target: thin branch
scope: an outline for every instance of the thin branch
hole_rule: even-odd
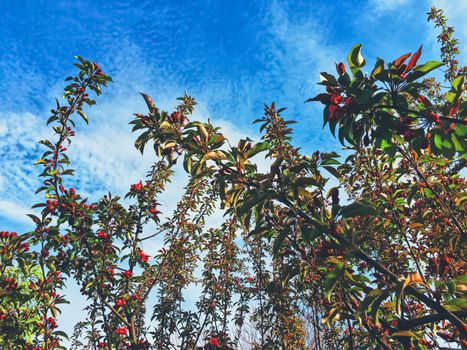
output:
[[[109,301],[103,300],[103,303],[119,318],[125,325],[129,327],[131,326],[129,322],[108,302]]]
[[[430,323],[437,322],[442,320],[446,318],[446,314],[432,314],[424,316],[418,318],[407,320],[399,320],[398,327],[399,329],[406,330]],[[463,310],[461,311],[454,311],[453,314],[460,318],[467,318],[467,310]]]

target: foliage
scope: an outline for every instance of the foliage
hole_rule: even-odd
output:
[[[419,64],[422,48],[387,63],[378,58],[370,73],[365,75],[361,44],[353,47],[344,63],[336,64],[337,76],[322,72],[320,83],[327,91],[307,100],[322,102],[324,123],[347,150],[343,161],[336,152],[305,154],[292,144],[292,120],[284,119],[274,103],[264,106],[264,116],[256,120],[263,137],[258,143],[245,138],[232,145],[214,124],[190,120],[197,102],[185,93],[172,113],[159,110],[148,95],[142,94],[149,112],[134,114],[133,131],[139,133],[134,146],[143,153],[153,148],[156,159],[145,180],[132,185],[123,199],[109,194],[92,204],[74,189],[66,187],[66,177],[73,174],[66,151],[75,135],[75,114],[89,123],[83,107],[96,104],[87,93],[99,94],[111,79],[96,64],[78,57],[78,76],[69,77],[64,92],[65,106],[57,102],[48,121],[55,133],[53,139],[40,141],[46,150],[36,163],[42,167],[44,201],[35,205],[41,213],[31,216],[37,229],[25,234],[1,232],[0,343],[10,349],[58,349],[65,335],[57,326],[56,315],[65,298],[58,294],[69,278],[75,280],[88,300],[86,320],[78,324],[71,343],[73,348],[109,349],[234,349],[243,346],[253,349],[399,349],[431,349],[447,342],[467,347],[465,258],[466,184],[462,174],[466,159],[466,128],[465,70],[453,62],[455,40],[440,11],[433,9],[428,16],[444,31],[441,35],[443,62],[431,61]],[[190,178],[173,214],[162,213],[157,200],[173,176],[173,166],[180,161]],[[202,293],[194,309],[186,306],[186,289],[199,284]],[[420,79],[445,64],[445,77],[449,87],[445,89],[433,79]],[[226,221],[218,228],[209,228],[206,222],[219,205]],[[159,235],[165,244],[158,252],[145,252],[144,242]],[[270,161],[270,170],[259,172],[253,160],[262,155]]]

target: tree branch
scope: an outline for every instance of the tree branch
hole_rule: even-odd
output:
[[[409,320],[399,320],[398,328],[402,330],[406,330],[414,328],[422,325],[439,321],[447,318],[447,314],[439,313],[437,314],[432,314],[413,319]],[[462,311],[457,311],[451,312],[456,316],[460,318],[467,318],[467,309]]]

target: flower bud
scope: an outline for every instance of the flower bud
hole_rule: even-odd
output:
[[[346,68],[344,63],[342,62],[338,63],[340,64],[336,64],[336,70],[339,75],[340,76],[344,75],[346,72]]]

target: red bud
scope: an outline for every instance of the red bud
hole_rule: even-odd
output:
[[[346,68],[344,63],[342,62],[338,63],[340,64],[336,64],[336,70],[339,75],[340,76],[344,75],[346,72]]]

